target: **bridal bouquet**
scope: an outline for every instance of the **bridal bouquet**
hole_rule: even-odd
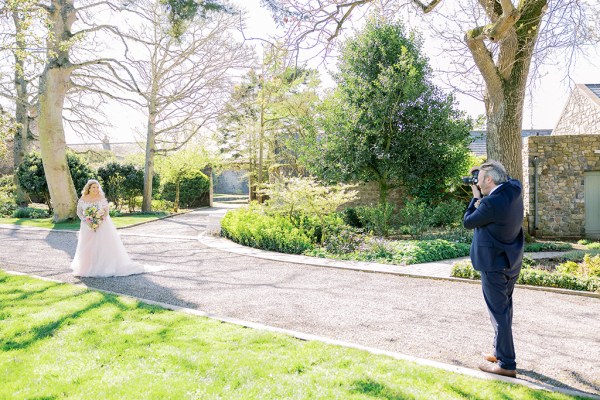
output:
[[[95,231],[99,227],[101,223],[104,219],[104,214],[105,214],[104,210],[95,206],[91,206],[84,210],[85,220],[89,227]]]

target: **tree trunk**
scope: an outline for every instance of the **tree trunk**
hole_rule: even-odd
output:
[[[262,188],[263,180],[263,163],[264,129],[264,98],[261,102],[259,128],[259,133],[258,144],[259,148],[258,163],[258,173],[257,186],[256,190],[258,191],[258,202],[262,204],[263,202],[263,196],[261,192]]]
[[[180,194],[180,182],[176,182],[175,185],[175,193],[174,208],[174,212],[178,212],[179,208]]]
[[[155,124],[156,118],[156,114],[150,113],[148,121],[147,132],[147,138],[145,159],[144,176],[142,211],[145,212],[152,212],[152,190],[154,171],[154,159],[156,144],[156,128]]]
[[[15,61],[14,82],[17,94],[15,116],[17,127],[14,134],[13,148],[14,170],[14,183],[16,187],[16,202],[21,207],[27,207],[29,200],[27,194],[20,185],[16,176],[16,172],[22,162],[25,155],[29,150],[29,122],[28,111],[29,101],[27,89],[27,81],[25,78],[25,61],[23,56],[26,50],[26,44],[22,35],[23,28],[21,19],[18,12],[13,12],[12,15],[16,32],[16,43],[18,51],[15,52]]]
[[[517,179],[522,180],[523,173],[522,164],[522,139],[521,135],[522,127],[522,114],[525,89],[525,83],[521,82],[514,87],[507,88],[504,93],[487,94],[485,99],[486,115],[488,123],[487,128],[487,140],[486,147],[488,158],[498,161],[504,165],[509,175]]]
[[[39,134],[41,155],[54,213],[53,220],[57,222],[76,218],[77,196],[67,163],[65,138],[62,115],[64,100],[69,84],[70,70],[58,67],[45,68],[40,81],[40,99]]]
[[[386,204],[387,200],[388,193],[389,187],[387,181],[387,179],[383,178],[385,179],[381,179],[378,181],[379,187],[379,204],[382,205]]]
[[[71,27],[76,18],[76,11],[73,5],[73,0],[52,0],[51,6],[48,10],[50,33],[47,40],[47,59],[45,68],[40,79],[39,112],[39,135],[41,155],[54,213],[53,220],[57,222],[76,218],[77,196],[67,162],[65,136],[62,115],[65,97],[70,85],[70,79],[73,67],[69,60],[69,46],[65,44],[71,39]]]
[[[474,61],[485,82],[485,101],[487,121],[487,153],[489,159],[494,159],[502,163],[511,177],[522,180],[523,176],[522,159],[522,140],[521,135],[524,97],[530,65],[542,18],[546,8],[546,0],[535,0],[520,3],[518,10],[511,10],[512,3],[508,2],[502,3],[504,14],[494,14],[495,1],[489,0],[488,11],[492,12],[493,27],[502,27],[501,31],[479,27],[466,33],[465,39]],[[488,39],[498,44],[498,51],[495,60],[493,53],[485,46],[484,39]],[[485,34],[492,31],[500,37]]]

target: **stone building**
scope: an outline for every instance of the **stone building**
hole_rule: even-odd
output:
[[[579,237],[600,238],[600,84],[578,84],[574,89],[551,136],[536,136],[528,137],[523,148],[524,193],[525,211],[529,233],[538,237]]]
[[[571,94],[563,110],[559,120],[555,128],[551,135],[569,135],[592,134],[600,134],[600,84],[577,84]]]

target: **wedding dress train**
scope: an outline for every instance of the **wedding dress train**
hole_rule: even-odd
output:
[[[86,223],[84,213],[87,208],[94,206],[100,209],[108,209],[108,203],[106,199],[93,202],[87,202],[79,199],[77,213],[82,221],[79,233],[79,238],[74,258],[71,264],[71,268],[75,276],[86,277],[97,277],[124,276],[152,271],[154,269],[132,261],[128,254],[114,225],[108,213],[95,231]]]

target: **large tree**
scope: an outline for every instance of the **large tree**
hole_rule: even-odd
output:
[[[313,148],[312,171],[329,181],[376,181],[380,190],[380,203],[386,203],[389,188],[403,186],[413,195],[432,202],[438,201],[466,167],[470,122],[454,109],[452,97],[445,95],[431,83],[431,70],[417,37],[405,34],[403,26],[398,23],[390,24],[380,19],[373,18],[368,21],[363,31],[342,46],[339,71],[335,78],[338,87],[325,104],[322,118],[318,118],[322,127]]]
[[[427,14],[436,10],[442,18],[424,20],[423,28],[435,32],[440,42],[455,44],[454,38],[459,34],[463,41],[460,45],[442,53],[453,57],[453,66],[459,66],[460,73],[469,79],[473,77],[473,65],[478,70],[483,82],[482,86],[487,120],[487,155],[504,163],[512,176],[522,178],[521,151],[521,131],[524,100],[532,59],[538,60],[551,54],[553,49],[576,48],[597,39],[593,34],[598,29],[590,29],[587,25],[598,22],[597,16],[600,6],[597,2],[585,2],[573,0],[522,0],[515,6],[512,0],[470,0],[444,7],[442,0],[432,0],[428,5],[418,0],[395,0],[384,2],[372,0],[263,0],[274,11],[276,18],[288,27],[287,38],[297,47],[313,47],[318,43],[331,46],[353,14],[364,15],[359,9],[372,6],[380,8],[386,14],[398,14],[401,7],[416,8]],[[443,27],[454,27],[455,31],[435,28],[440,22]],[[463,48],[468,50],[469,60],[460,52]]]
[[[0,42],[0,57],[2,61],[0,69],[0,102],[7,100],[7,109],[12,110],[14,126],[11,130],[13,149],[13,164],[15,172],[26,155],[30,150],[31,144],[35,138],[31,128],[35,114],[35,106],[37,90],[37,80],[41,71],[41,57],[33,50],[43,47],[40,32],[44,31],[40,23],[40,11],[35,1],[29,0],[7,2],[0,10],[0,26],[4,34]],[[27,205],[28,198],[15,176],[16,196],[17,204],[23,206]]]
[[[316,90],[320,82],[314,70],[290,66],[290,60],[287,52],[276,46],[264,46],[261,68],[251,70],[235,88],[220,120],[220,141],[223,151],[229,153],[235,158],[241,158],[249,164],[250,172],[250,198],[261,200],[260,187],[267,179],[269,170],[277,165],[293,173],[297,171],[298,167],[294,150],[294,143],[304,130],[302,120],[308,116],[317,100]]]
[[[41,11],[43,15],[43,26],[48,30],[44,33],[46,41],[44,67],[39,80],[38,127],[41,154],[54,212],[54,222],[76,217],[77,194],[68,170],[65,141],[65,123],[70,124],[88,135],[97,135],[99,118],[90,120],[91,115],[84,110],[91,107],[100,112],[100,104],[108,98],[132,101],[131,96],[121,95],[125,91],[138,91],[125,65],[114,56],[117,44],[122,43],[120,50],[129,51],[120,30],[111,23],[118,19],[118,11],[129,4],[119,4],[108,1],[82,0],[45,0],[34,2],[27,0],[14,0],[15,5],[28,3],[33,11]],[[194,6],[194,11],[221,7],[211,0]],[[86,117],[88,122],[81,123],[81,117]]]
[[[184,26],[178,27],[177,37],[173,36],[167,15],[160,0],[141,0],[134,3],[130,11],[134,12],[133,18],[140,18],[140,24],[130,24],[128,37],[135,39],[137,51],[128,54],[128,64],[135,73],[146,119],[146,150],[142,211],[151,211],[152,187],[156,154],[163,154],[180,149],[198,134],[213,124],[227,99],[233,75],[252,61],[253,56],[244,44],[233,36],[233,31],[239,21],[239,16],[218,9],[194,16]]]

